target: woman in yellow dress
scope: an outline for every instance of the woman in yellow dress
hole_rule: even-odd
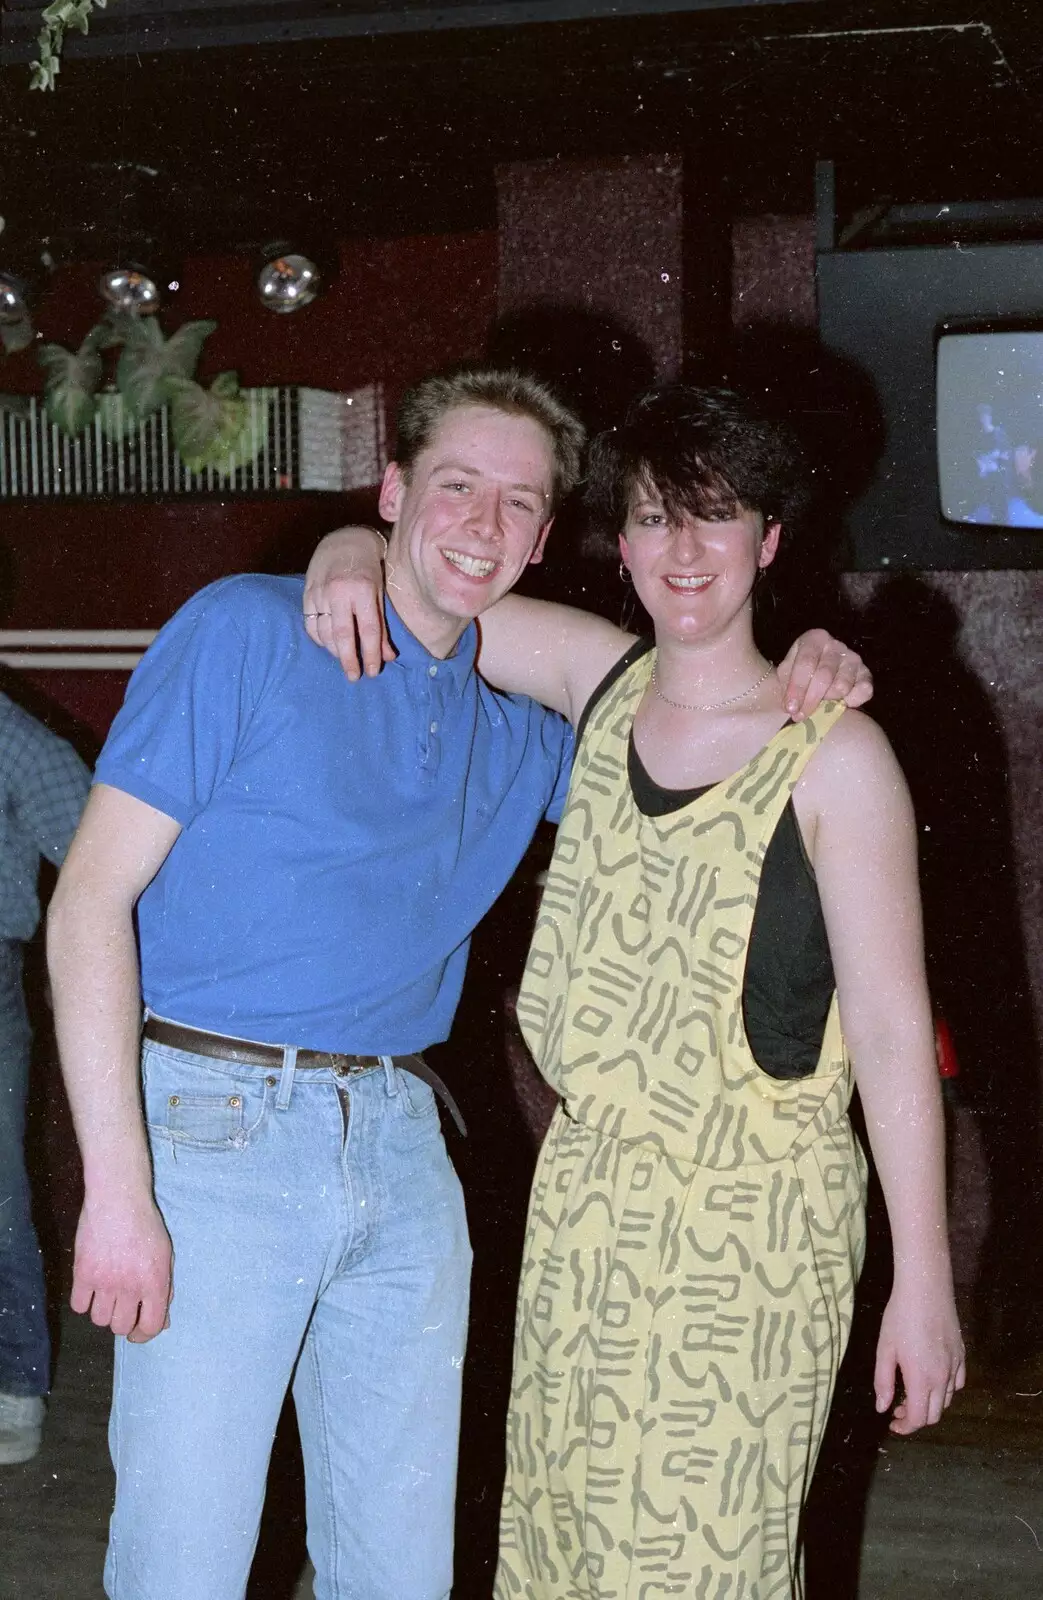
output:
[[[727,392],[670,387],[649,394],[593,449],[589,488],[596,520],[612,534],[654,629],[654,644],[631,648],[588,700],[570,789],[519,999],[518,1018],[540,1070],[562,1096],[534,1180],[519,1302],[497,1600],[776,1600],[802,1594],[799,1525],[846,1340],[864,1241],[865,1162],[847,1117],[854,1074],[890,1217],[896,1273],[877,1348],[876,1404],[900,1434],[937,1421],[965,1376],[946,1235],[942,1120],[922,953],[914,823],[905,783],[887,741],[872,721],[836,702],[791,723],[778,678],[753,641],[753,586],[776,557],[783,524],[800,491],[799,456],[787,432]]]

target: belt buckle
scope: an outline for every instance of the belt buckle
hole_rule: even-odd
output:
[[[329,1057],[331,1069],[336,1076],[341,1078],[359,1074],[364,1071],[369,1070],[362,1062],[357,1055],[343,1054],[330,1053]]]

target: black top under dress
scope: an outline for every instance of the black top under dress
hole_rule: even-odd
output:
[[[747,1038],[759,1067],[773,1077],[791,1079],[810,1075],[816,1068],[835,982],[823,915],[813,870],[805,849],[791,799],[765,853],[744,978],[743,1001]],[[636,805],[646,816],[664,816],[690,803],[715,785],[683,790],[667,789],[656,783],[642,764],[631,733],[628,751],[628,774]],[[620,675],[636,660],[653,648],[652,640],[640,640],[617,662],[591,696],[577,727],[577,744],[593,708]]]

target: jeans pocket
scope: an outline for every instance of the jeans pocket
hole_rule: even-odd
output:
[[[264,1120],[269,1097],[268,1084],[237,1077],[229,1064],[208,1063],[184,1053],[147,1048],[143,1057],[143,1093],[147,1125],[152,1138],[160,1137],[179,1148],[216,1151],[245,1149],[256,1136]]]
[[[401,1105],[407,1116],[416,1120],[438,1119],[436,1098],[432,1088],[426,1082],[405,1070],[400,1068],[397,1075]]]

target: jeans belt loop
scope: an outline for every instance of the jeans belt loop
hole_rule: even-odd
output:
[[[276,1110],[285,1110],[289,1105],[295,1077],[298,1046],[291,1044],[284,1046],[283,1057],[283,1064],[279,1081],[279,1087],[276,1103]]]
[[[384,1068],[387,1094],[392,1098],[397,1092],[396,1071],[393,1057],[383,1054],[379,1059]]]

